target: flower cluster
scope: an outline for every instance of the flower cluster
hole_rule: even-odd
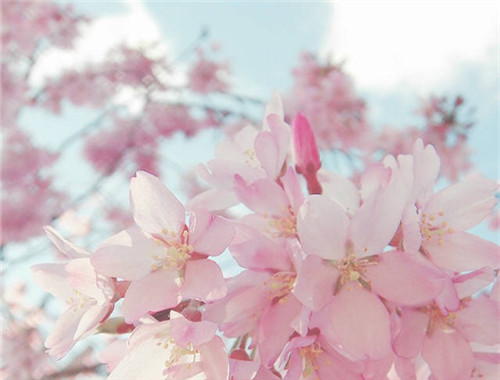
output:
[[[116,172],[124,173],[127,180],[137,169],[159,174],[161,162],[160,145],[177,133],[192,137],[204,129],[219,126],[229,117],[238,120],[242,118],[238,109],[213,103],[208,97],[214,93],[234,101],[228,77],[228,64],[219,62],[216,58],[205,54],[202,45],[208,34],[204,31],[183,54],[188,58],[191,50],[197,50],[196,58],[188,60],[186,67],[175,59],[165,56],[160,40],[146,46],[132,47],[125,42],[114,45],[99,59],[79,61],[70,66],[64,63],[50,74],[45,71],[51,55],[64,49],[69,53],[77,51],[79,43],[97,20],[79,15],[71,6],[49,1],[33,1],[9,0],[2,13],[1,39],[4,53],[2,57],[0,83],[3,95],[1,121],[5,131],[4,142],[7,152],[3,157],[1,187],[6,196],[1,199],[3,208],[1,246],[11,243],[22,242],[43,233],[42,226],[60,217],[67,208],[81,212],[81,203],[96,194]],[[28,135],[23,115],[27,109],[53,113],[58,116],[68,116],[68,106],[96,110],[96,118],[59,141],[54,154]],[[82,143],[81,157],[103,178],[80,195],[71,197],[70,189],[51,175],[67,157],[69,147],[78,142]]]
[[[366,168],[357,183],[324,169],[310,124],[303,114],[296,114],[291,126],[285,122],[280,99],[276,97],[269,105],[261,130],[250,125],[218,145],[215,158],[199,168],[199,175],[211,186],[184,205],[153,175],[139,171],[129,184],[134,225],[101,243],[92,255],[64,239],[48,226],[49,237],[67,257],[66,264],[39,264],[33,270],[38,284],[66,302],[68,306],[45,342],[51,354],[63,357],[76,342],[95,332],[131,335],[106,347],[100,356],[110,371],[109,379],[208,379],[212,380],[413,379],[460,380],[492,378],[498,370],[499,354],[491,351],[500,341],[498,331],[499,310],[497,273],[500,263],[498,246],[467,231],[489,216],[496,203],[497,183],[478,175],[434,192],[441,162],[433,147],[417,139],[410,154],[386,157],[383,161]],[[216,257],[228,251],[240,267],[239,274],[225,279]]]
[[[345,73],[340,65],[334,65],[330,64],[322,65],[312,54],[304,53],[298,67],[294,69],[292,73],[295,80],[294,86],[286,98],[286,110],[290,113],[301,111],[309,116],[321,148],[340,148],[344,149],[364,147],[370,141],[365,141],[371,131],[371,127],[366,118],[365,102],[356,93],[352,79]]]

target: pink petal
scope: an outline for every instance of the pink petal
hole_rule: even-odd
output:
[[[208,321],[192,322],[188,320],[181,315],[177,315],[176,317],[171,318],[170,329],[172,337],[179,346],[185,347],[190,343],[196,346],[209,342],[215,335],[217,328],[217,324]]]
[[[197,299],[206,302],[210,302],[224,297],[227,293],[227,289],[221,269],[215,262],[205,259],[200,260],[189,260],[185,266],[185,278],[182,286],[181,293],[184,297]]]
[[[225,159],[233,161],[238,160],[244,162],[248,159],[247,152],[254,148],[254,141],[259,132],[257,128],[251,125],[247,125],[237,132],[232,139],[227,139],[218,144],[216,148],[216,154],[217,159]]]
[[[258,369],[260,365],[258,362],[251,360],[241,360],[230,357],[229,360],[229,375],[231,380],[243,380],[254,379]]]
[[[285,366],[287,361],[287,357],[292,353],[303,347],[311,346],[317,340],[317,336],[313,335],[307,335],[298,337],[296,336],[292,337],[285,347],[280,358],[278,365],[281,366]]]
[[[290,326],[291,327],[302,337],[307,336],[309,330],[309,326],[312,313],[310,309],[306,307],[302,307],[299,314],[297,314],[295,318],[291,321]]]
[[[264,311],[260,320],[258,335],[258,343],[260,355],[263,365],[270,367],[278,357],[294,330],[289,326],[292,321],[301,310],[301,305],[292,295],[283,302],[278,302]]]
[[[318,173],[318,178],[323,189],[323,194],[335,201],[348,215],[353,215],[358,208],[360,201],[360,197],[358,189],[353,182],[341,175],[324,170],[320,170]]]
[[[68,274],[65,269],[65,264],[47,263],[31,266],[31,272],[35,283],[56,297],[65,301],[73,295],[73,289],[68,282]]]
[[[127,344],[126,340],[115,340],[107,345],[98,353],[97,358],[100,363],[106,364],[106,369],[110,372],[114,370],[114,369],[126,354],[127,350]]]
[[[500,353],[480,353],[474,352],[475,364],[474,371],[474,375],[477,379],[486,380],[497,380],[499,372],[500,366]]]
[[[277,178],[281,170],[281,167],[284,163],[280,161],[278,148],[275,139],[271,132],[267,131],[261,131],[258,135],[255,140],[255,153],[257,158],[266,172],[268,178],[273,179]]]
[[[82,316],[79,322],[77,330],[75,331],[74,338],[75,340],[79,340],[81,338],[86,334],[92,331],[97,328],[99,324],[106,316],[110,310],[113,305],[93,305],[88,307],[86,311]]]
[[[276,114],[276,117],[280,120],[284,120],[283,102],[279,92],[275,91],[274,91],[272,96],[270,100],[268,101],[266,105],[265,112],[266,119],[272,114]],[[266,129],[266,125],[264,123],[263,129]]]
[[[187,209],[194,209],[202,207],[208,210],[213,212],[222,211],[238,204],[239,200],[232,190],[216,189],[209,189],[195,196],[188,201],[187,205]]]
[[[172,271],[158,270],[141,279],[131,282],[125,295],[122,307],[122,313],[125,319],[126,323],[132,323],[136,321],[141,317],[148,312],[153,312],[158,311],[176,306],[181,301],[179,280],[177,271]]]
[[[161,341],[150,336],[149,338],[142,341],[132,348],[121,360],[107,379],[110,380],[134,380],[157,379],[164,379],[163,372],[165,368],[165,363],[170,357],[171,351],[164,348]]]
[[[303,262],[298,272],[296,281],[293,292],[299,301],[313,311],[319,311],[330,302],[333,296],[339,273],[334,267],[318,257],[312,256],[308,256]]]
[[[78,328],[82,316],[87,312],[87,308],[76,308],[74,309],[70,308],[61,314],[56,322],[52,327],[51,331],[45,342],[45,346],[48,350],[49,355],[54,356],[58,359],[60,359],[65,356],[68,351],[73,347],[77,340],[75,334]]]
[[[393,172],[391,182],[384,188],[372,194],[362,205],[358,210],[352,219],[348,235],[355,246],[357,254],[364,257],[382,252],[392,239],[401,221],[403,210],[407,202],[407,194],[408,190],[402,178],[398,172]]]
[[[469,380],[473,369],[474,361],[471,349],[466,341],[457,331],[449,329],[445,330],[437,326],[428,337],[424,340],[422,352],[423,357],[428,364],[431,370],[433,379],[438,380]]]
[[[304,197],[299,180],[299,178],[295,171],[290,167],[286,172],[281,178],[285,192],[289,200],[291,205],[294,212],[298,212],[298,210],[304,201]]]
[[[241,176],[235,174],[234,189],[242,203],[251,210],[261,215],[267,215],[280,216],[288,212],[289,204],[287,197],[284,191],[276,182],[269,180],[258,180],[249,185],[245,182]]]
[[[267,298],[269,291],[264,284],[270,277],[269,273],[261,272],[245,271],[227,281],[229,290],[229,294],[223,299],[212,304],[206,305],[206,309],[203,315],[205,320],[221,323],[231,323],[237,321],[243,321],[247,324],[246,329],[251,328],[250,321],[254,323],[262,311],[264,306],[270,302]]]
[[[281,380],[281,377],[279,377],[272,372],[272,371],[268,369],[263,366],[261,366],[258,371],[254,378],[254,380]]]
[[[59,250],[59,251],[65,255],[69,258],[76,258],[89,257],[90,253],[67,240],[62,237],[57,230],[56,230],[51,226],[44,226],[44,230],[48,237]]]
[[[361,288],[357,283],[351,282],[346,284],[343,288],[334,298],[328,309],[327,325],[323,327],[322,331],[332,344],[339,343],[343,349],[356,358],[361,359],[365,358],[378,359],[383,358],[390,350],[390,343],[391,339],[389,314],[379,298],[370,292]]]
[[[136,175],[130,182],[130,196],[134,219],[137,225],[143,230],[151,234],[161,234],[166,231],[179,235],[185,223],[185,211],[183,206],[158,178],[145,172],[139,171]]]
[[[267,116],[265,122],[268,126],[271,132],[276,143],[278,154],[278,163],[277,167],[278,171],[277,174],[279,175],[281,171],[289,152],[291,133],[291,129],[289,125],[283,121],[283,116],[282,112],[278,113],[272,113]]]
[[[290,356],[287,367],[287,370],[285,374],[284,380],[300,380],[303,369],[303,360],[300,356],[298,352],[299,351],[293,351]]]
[[[402,310],[401,323],[401,328],[398,334],[393,341],[393,348],[395,353],[400,357],[409,359],[415,357],[419,354],[426,334],[429,321],[429,316],[422,312],[406,308]]]
[[[401,225],[403,236],[403,248],[405,252],[411,253],[415,253],[419,251],[421,244],[420,218],[414,205],[410,204],[404,208]]]
[[[361,184],[360,195],[363,202],[375,194],[381,187],[385,187],[389,182],[391,178],[392,172],[392,168],[386,167],[381,163],[377,163],[368,166],[362,174],[360,180]]]
[[[442,291],[435,299],[436,303],[441,310],[454,311],[458,309],[460,305],[460,300],[456,291],[456,289],[450,277],[445,280],[445,285]]]
[[[364,360],[365,368],[362,374],[364,376],[360,376],[360,380],[387,380],[389,372],[394,362],[397,357],[390,351],[385,357],[378,360]],[[340,377],[345,379],[345,376]],[[326,365],[324,368],[327,369]]]
[[[482,295],[477,298],[472,299],[465,307],[456,313],[456,318],[455,327],[467,340],[488,345],[494,345],[500,343],[500,329],[499,325],[500,315],[500,306],[497,301],[486,296]]]
[[[303,248],[306,253],[310,255],[315,255],[325,259],[336,260],[344,258],[345,254],[346,234],[349,223],[349,219],[341,207],[327,197],[319,195],[313,195],[308,197],[300,209],[297,221],[298,234]]]
[[[494,282],[496,277],[495,272],[492,268],[488,267],[484,267],[475,271],[455,277],[453,280],[458,296],[460,299],[471,296],[477,292],[489,286]]]
[[[431,259],[436,265],[448,270],[456,272],[472,271],[487,266],[496,269],[500,268],[500,251],[498,246],[491,242],[465,232],[455,232],[441,237],[441,244],[437,239],[427,242],[423,246],[424,250],[430,255]]]
[[[447,221],[452,228],[458,231],[464,231],[474,226],[488,216],[497,203],[495,196],[495,192],[497,189],[497,184],[493,181],[486,178],[477,176],[478,177],[471,177],[459,183],[446,187],[434,195],[425,208],[425,211],[429,214],[436,214],[443,213],[443,219]]]
[[[281,239],[271,239],[259,231],[244,224],[240,223],[236,225],[236,235],[230,247],[231,254],[242,267],[250,269],[272,269],[280,271],[288,271],[291,267],[291,261],[289,257],[285,240]]]
[[[238,174],[247,182],[252,182],[261,179],[266,178],[265,170],[260,167],[260,163],[255,158],[251,159],[248,155],[242,156],[240,161],[235,161],[235,156],[224,160],[218,159],[209,161],[207,164],[207,170],[200,175],[205,181],[215,187],[222,187],[228,189],[232,189],[235,175]]]
[[[216,336],[209,342],[198,347],[199,350],[204,373],[207,379],[226,379],[228,375],[229,367],[228,357],[225,348],[224,342],[220,338]]]
[[[228,246],[234,236],[234,228],[231,223],[231,222],[219,216],[215,216],[203,209],[197,209],[191,213],[189,231],[189,244],[193,246],[195,252],[208,255],[215,256],[221,254]]]
[[[439,294],[444,287],[446,278],[442,273],[431,266],[426,264],[424,260],[419,260],[417,256],[399,251],[391,251],[379,255],[379,261],[375,264],[365,266],[365,271],[364,276],[369,280],[374,292],[387,299],[400,305],[416,306],[420,306],[429,302]]]
[[[94,299],[100,304],[108,303],[114,295],[114,285],[111,279],[100,276],[96,273],[94,268],[91,264],[89,258],[74,259],[66,265],[66,270],[69,274],[68,281],[73,288],[81,293],[91,297]]]
[[[152,271],[151,267],[155,262],[153,256],[162,257],[165,253],[166,249],[163,245],[158,245],[154,239],[147,236],[136,227],[132,227],[113,236],[100,244],[95,253],[91,258],[91,262],[98,272],[107,276],[121,278],[127,280],[136,280],[142,278]]]
[[[405,380],[417,380],[416,373],[415,364],[414,360],[405,359],[401,358],[397,358],[395,362],[395,367],[394,367],[396,372],[399,377],[398,379]],[[388,377],[391,379],[394,377]]]
[[[433,146],[431,145],[426,145],[425,148],[421,139],[419,139],[414,143],[413,150],[413,173],[414,175],[412,192],[409,198],[412,201],[419,199],[426,199],[431,191],[438,176],[440,167],[440,160]]]

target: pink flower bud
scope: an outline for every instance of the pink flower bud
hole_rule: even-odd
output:
[[[317,146],[313,130],[311,128],[307,119],[300,111],[295,117],[292,128],[293,129],[292,136],[293,153],[295,161],[295,167],[298,173],[302,174],[306,179],[308,186],[309,193],[313,194],[317,194],[322,192],[321,186],[318,181],[316,175],[321,166],[321,163]]]

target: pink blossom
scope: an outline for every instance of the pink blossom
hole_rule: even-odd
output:
[[[183,206],[158,178],[144,172],[138,172],[136,177],[132,178],[130,193],[134,219],[137,226],[123,231],[104,242],[92,257],[92,263],[99,273],[131,281],[124,298],[122,310],[126,322],[132,323],[148,312],[153,312],[174,307],[181,301],[182,296],[208,301],[223,297],[226,291],[221,270],[215,262],[206,259],[207,256],[216,256],[223,252],[233,237],[234,232],[231,225],[220,217],[214,217],[206,211],[200,209],[191,212],[189,227],[185,226],[185,211]]]
[[[171,105],[164,103],[155,102],[148,105],[145,116],[152,125],[158,134],[164,137],[169,137],[173,136],[175,132],[179,131],[183,133],[187,136],[193,136],[203,125],[191,115],[187,107],[179,105]]]
[[[216,158],[210,161],[205,166],[199,166],[199,176],[214,188],[200,194],[190,201],[190,207],[200,204],[212,210],[223,210],[238,203],[238,199],[234,191],[234,179],[236,174],[248,183],[265,178],[274,180],[283,174],[284,165],[288,155],[290,136],[290,128],[282,119],[278,113],[271,113],[266,115],[263,127],[260,131],[252,126],[247,126],[237,133],[233,138],[224,140],[216,148]],[[273,111],[275,107],[269,107],[269,112]]]
[[[499,302],[492,297],[485,294],[472,297],[470,293],[466,293],[454,309],[446,309],[434,302],[420,308],[401,308],[400,313],[400,329],[395,337],[393,345],[395,353],[399,356],[408,359],[413,359],[421,352],[424,359],[428,364],[434,379],[469,379],[475,368],[477,360],[474,356],[472,342],[488,346],[494,346],[500,342],[498,334],[498,319],[500,315]],[[464,282],[474,281],[474,277],[470,277]],[[468,288],[469,292],[474,290],[473,286]]]
[[[219,327],[227,337],[238,337],[250,334],[254,343],[259,347],[259,356],[262,363],[265,367],[271,367],[289,338],[297,328],[296,326],[299,322],[302,306],[291,292],[296,275],[293,271],[281,271],[272,273],[245,271],[228,281],[228,295],[223,299],[207,306],[204,315],[205,319],[219,323]]]
[[[47,227],[46,232],[56,246],[70,261],[65,264],[39,264],[32,267],[32,271],[35,281],[43,288],[58,298],[65,301],[67,305],[66,311],[60,316],[46,340],[45,345],[48,349],[49,354],[61,358],[72,348],[75,343],[90,334],[113,309],[114,286],[111,280],[96,273],[90,262],[90,254],[61,237],[54,229]]]
[[[129,338],[127,353],[114,369],[108,378],[110,380],[155,378],[156,379],[190,379],[200,376],[209,379],[226,379],[228,372],[228,360],[222,340],[215,335],[216,325],[206,321],[198,322],[191,322],[177,314],[169,321],[144,324],[138,327]]]
[[[296,223],[296,214],[304,199],[297,176],[293,170],[289,169],[286,174],[282,177],[282,187],[274,181],[267,179],[257,180],[250,184],[246,184],[239,175],[235,175],[234,189],[240,201],[251,210],[256,213],[248,215],[242,219],[244,222],[259,228],[268,235],[276,237],[291,238],[295,237],[297,232]]]
[[[453,272],[460,272],[474,270],[486,266],[495,269],[499,268],[500,258],[497,245],[466,232],[488,216],[497,203],[495,196],[497,186],[495,182],[482,177],[472,177],[464,181],[447,187],[434,194],[430,195],[418,205],[418,211],[414,208],[405,216],[403,228],[403,243],[406,247],[411,246],[418,250],[418,246],[438,266]],[[417,211],[418,217],[414,218]]]
[[[194,91],[202,94],[206,94],[212,92],[226,92],[228,88],[227,78],[228,66],[227,64],[221,64],[215,61],[206,58],[204,53],[200,50],[198,50],[198,58],[196,63],[191,68],[188,75],[189,83],[189,87]]]
[[[360,380],[365,379],[360,372],[362,367],[344,357],[329,345],[321,335],[311,334],[304,337],[299,336],[292,338],[285,348],[283,354],[282,362],[286,360],[288,368],[284,380],[306,380],[317,379],[338,378],[354,380]]]
[[[339,346],[349,354],[359,359],[365,358],[380,359],[390,351],[390,325],[389,314],[378,295],[398,304],[424,304],[439,294],[443,288],[443,276],[430,266],[414,257],[398,251],[382,253],[387,244],[391,241],[400,221],[407,194],[404,189],[404,181],[397,171],[392,173],[390,182],[372,193],[350,219],[336,203],[321,195],[309,196],[300,210],[297,223],[298,233],[303,249],[308,255],[320,258],[307,258],[298,275],[295,291],[299,299],[314,310],[319,310],[328,305],[318,318],[315,323],[328,338],[332,345]],[[370,318],[371,324],[364,324],[364,318]]]
[[[36,380],[42,379],[55,371],[54,365],[44,351],[42,334],[36,328],[25,321],[10,321],[8,324],[4,319],[2,322],[2,357],[3,361],[0,370],[0,376],[4,379],[29,378]]]
[[[118,165],[125,154],[134,144],[131,135],[134,128],[134,123],[130,121],[120,119],[116,119],[114,127],[110,129],[103,130],[89,137],[85,142],[85,148],[84,155],[97,170],[106,173],[111,171],[114,166]]]
[[[370,128],[365,118],[365,103],[356,95],[351,79],[345,74],[340,66],[329,64],[321,65],[313,55],[305,53],[301,56],[301,63],[292,72],[295,82],[290,92],[285,99],[285,107],[289,116],[301,112],[308,118],[315,133],[320,149],[337,148],[363,147],[370,134]]]

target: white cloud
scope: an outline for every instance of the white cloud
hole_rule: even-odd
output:
[[[154,19],[141,1],[124,0],[127,10],[124,14],[110,16],[98,17],[83,29],[80,37],[76,42],[74,50],[50,49],[43,53],[39,59],[31,77],[32,83],[36,85],[40,84],[46,76],[56,75],[63,69],[82,65],[88,62],[98,62],[105,57],[110,48],[122,44],[133,47],[148,45],[161,41],[159,45],[155,46],[155,52],[159,54],[164,53],[169,47]]]
[[[446,2],[406,1],[396,2],[366,1],[364,2],[335,2],[332,6],[331,28],[323,54],[332,53],[335,60],[346,59],[346,69],[354,76],[359,87],[369,89],[387,89],[397,85],[404,85],[421,90],[447,79],[451,76],[456,65],[462,62],[480,62],[491,56],[491,49],[498,49],[498,2],[471,1],[467,2],[450,1]]]

